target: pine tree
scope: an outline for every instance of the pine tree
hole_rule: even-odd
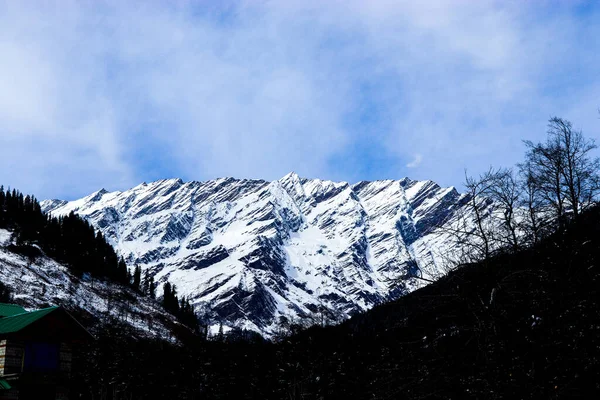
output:
[[[156,295],[156,284],[154,281],[154,277],[152,276],[150,277],[149,286],[149,296],[151,299],[155,299]]]
[[[141,287],[141,268],[138,264],[137,266],[136,264],[133,276],[133,283],[132,283],[134,290],[139,291]]]
[[[0,283],[0,303],[11,303],[13,299],[12,293],[11,293],[10,289],[1,282]]]
[[[150,289],[149,291],[149,287],[150,279],[149,270],[146,270],[144,273],[141,284],[141,288],[140,289],[141,293],[145,295],[149,295]]]
[[[166,310],[170,311],[171,310],[172,294],[171,284],[167,281],[163,286],[163,306]]]

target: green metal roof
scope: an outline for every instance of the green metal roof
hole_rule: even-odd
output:
[[[36,311],[26,312],[8,317],[0,318],[0,334],[4,334],[17,332],[54,311],[58,309],[58,307],[52,307],[48,308],[42,309]]]
[[[26,311],[26,310],[20,306],[14,304],[0,303],[0,317],[7,317],[23,313],[27,312]]]

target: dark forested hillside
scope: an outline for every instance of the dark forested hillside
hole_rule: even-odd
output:
[[[13,237],[6,249],[29,259],[29,264],[37,258],[44,255],[66,266],[74,276],[80,277],[85,274],[105,280],[117,286],[129,287],[139,294],[154,299],[156,287],[153,276],[146,273],[143,277],[139,265],[134,269],[132,274],[123,260],[106,240],[101,232],[97,231],[84,219],[73,213],[58,218],[43,213],[38,202],[34,196],[21,194],[17,189],[6,190],[0,185],[0,228],[9,231]],[[198,320],[188,300],[177,296],[175,287],[172,287],[163,299],[163,308],[193,330],[199,331]],[[11,288],[0,282],[0,300],[9,301],[11,297]]]
[[[114,250],[106,241],[100,232],[96,233],[94,229],[87,221],[73,214],[64,217],[56,218],[47,215],[42,212],[39,204],[35,197],[23,194],[15,189],[5,191],[4,187],[0,187],[0,228],[12,231],[16,239],[12,250],[32,257],[36,257],[36,249],[40,249],[55,260],[67,264],[75,274],[88,273],[113,280],[120,283],[129,283],[128,271],[124,262],[120,260]]]
[[[89,346],[78,361],[77,390],[85,397],[110,392],[114,398],[248,399],[253,398],[295,399],[502,398],[591,398],[600,393],[600,316],[598,304],[600,245],[600,208],[592,208],[562,230],[531,248],[514,254],[501,254],[482,262],[459,268],[441,280],[398,300],[357,316],[339,326],[326,328],[315,327],[272,344],[255,338],[232,336],[216,342],[204,342],[191,339],[184,347],[132,339],[123,328],[115,327]]]

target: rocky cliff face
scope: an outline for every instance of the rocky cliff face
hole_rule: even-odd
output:
[[[421,284],[412,278],[397,282],[399,276],[416,274],[420,268],[429,274],[442,263],[445,239],[443,235],[432,234],[434,228],[448,219],[462,207],[464,197],[453,188],[442,188],[430,181],[397,180],[362,182],[355,184],[301,178],[293,173],[276,181],[221,179],[204,182],[186,182],[176,179],[145,183],[124,192],[108,192],[102,190],[76,201],[47,200],[42,203],[44,210],[59,215],[74,212],[86,218],[104,234],[131,266],[136,264],[151,272],[159,283],[169,281],[176,285],[179,294],[191,299],[194,304],[210,311],[215,323],[252,329],[267,334],[272,333],[281,317],[304,318],[326,309],[342,318],[388,299],[395,298]]]

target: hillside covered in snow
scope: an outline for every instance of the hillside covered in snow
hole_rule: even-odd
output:
[[[14,245],[13,232],[0,228],[0,282],[11,291],[11,301],[30,309],[35,309],[58,305],[85,317],[91,323],[85,326],[94,332],[95,328],[103,324],[113,324],[117,321],[129,325],[140,337],[149,337],[173,340],[172,329],[177,323],[174,317],[169,314],[156,302],[138,294],[129,288],[103,279],[96,279],[87,274],[81,278],[75,275],[65,266],[48,257],[37,247],[29,247],[28,254],[21,254],[20,247]]]
[[[255,330],[268,335],[272,334],[281,320],[298,321],[319,315],[330,320],[339,320],[411,291],[423,284],[416,276],[428,277],[442,272],[448,238],[434,230],[463,208],[465,197],[452,188],[443,188],[430,181],[414,181],[409,179],[366,182],[354,184],[301,178],[292,173],[276,181],[224,179],[201,182],[185,182],[175,179],[145,183],[123,192],[99,191],[76,201],[47,200],[41,203],[43,210],[57,216],[73,212],[85,218],[103,234],[130,266],[138,265],[152,274],[159,285],[168,281],[216,324]]]

